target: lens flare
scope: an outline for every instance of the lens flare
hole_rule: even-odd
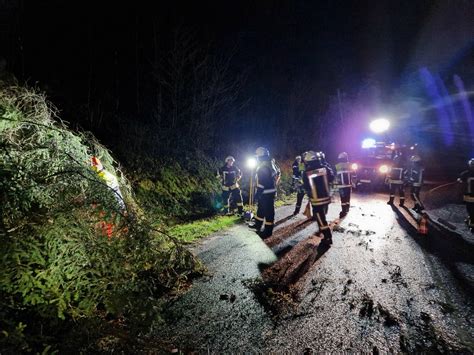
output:
[[[386,119],[384,118],[380,118],[375,120],[370,123],[369,128],[375,133],[382,133],[386,131],[387,131],[390,126],[390,122]]]
[[[352,170],[357,170],[358,168],[358,164],[357,163],[353,163],[351,166]]]
[[[254,158],[252,157],[247,159],[247,167],[251,169],[254,169],[257,165],[257,160]]]
[[[379,168],[379,172],[383,174],[386,174],[388,172],[389,168],[387,165],[381,165]]]

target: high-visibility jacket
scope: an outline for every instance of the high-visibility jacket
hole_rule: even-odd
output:
[[[296,160],[292,163],[293,179],[298,179],[302,177],[302,174],[305,168],[303,162],[299,162]]]
[[[341,188],[351,187],[352,186],[351,175],[351,164],[348,162],[340,162],[336,164],[336,184]]]
[[[424,177],[424,169],[421,165],[417,164],[412,164],[408,172],[408,179],[410,183],[413,187],[421,187],[423,183]]]
[[[463,172],[462,172],[459,177],[465,184],[464,201],[470,203],[474,203],[474,171],[472,170],[467,170]]]
[[[393,165],[391,168],[389,176],[389,183],[391,184],[400,185],[404,184],[405,180],[406,170],[405,160],[404,162],[403,156],[400,156],[396,155],[393,161]]]
[[[259,196],[263,194],[269,194],[276,193],[276,183],[280,175],[280,171],[278,168],[269,158],[263,157],[256,169],[256,183],[257,189],[256,196]]]
[[[303,177],[304,186],[307,193],[310,199],[312,205],[325,205],[331,203],[329,184],[334,178],[332,170],[329,166],[319,164],[319,162],[310,161],[306,167]]]
[[[104,169],[97,171],[98,176],[103,180],[110,189],[114,192],[114,196],[116,199],[121,209],[125,209],[125,206],[122,194],[120,190],[120,186],[117,177],[113,174]]]
[[[230,168],[227,164],[225,165],[219,169],[219,175],[221,178],[222,189],[225,191],[234,190],[234,189],[239,187],[238,181],[241,179],[241,172],[239,168],[234,165],[230,166]]]

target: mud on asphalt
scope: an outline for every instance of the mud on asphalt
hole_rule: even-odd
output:
[[[396,213],[386,204],[382,196],[357,196],[349,216],[333,225],[334,243],[330,248],[321,248],[315,223],[306,220],[304,216],[289,219],[293,206],[279,208],[276,218],[281,221],[272,237],[264,241],[241,225],[214,236],[195,246],[195,251],[209,268],[211,276],[197,281],[190,291],[179,299],[170,304],[164,324],[155,330],[154,336],[167,340],[174,348],[187,352],[280,352],[284,351],[313,352],[321,351],[420,352],[457,352],[472,353],[474,348],[472,319],[473,305],[441,260],[423,245],[407,224],[406,216]],[[335,221],[340,207],[332,203],[328,217],[328,221]]]

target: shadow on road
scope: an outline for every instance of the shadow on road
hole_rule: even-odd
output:
[[[329,246],[321,243],[322,238],[318,235],[314,235],[299,243],[289,252],[275,263],[263,271],[262,278],[265,283],[274,289],[281,291],[287,290],[293,285],[297,283],[307,272],[311,267],[329,248]]]
[[[279,244],[286,239],[297,233],[307,227],[312,221],[311,219],[301,220],[297,221],[279,229],[269,238],[265,240],[266,245],[271,248]]]

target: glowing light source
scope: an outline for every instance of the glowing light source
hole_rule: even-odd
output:
[[[252,157],[247,159],[247,164],[246,164],[248,168],[253,169],[257,166],[257,160],[254,158]]]
[[[385,174],[389,171],[389,167],[386,165],[381,165],[378,170],[379,170],[380,173]]]
[[[351,166],[352,170],[357,170],[358,168],[358,164],[357,163],[353,163]]]
[[[366,149],[370,148],[374,148],[376,146],[376,142],[375,139],[371,138],[367,138],[362,141],[362,148]]]
[[[386,131],[387,131],[390,126],[390,122],[386,119],[384,118],[381,118],[374,120],[370,123],[369,128],[375,133],[382,133]]]

